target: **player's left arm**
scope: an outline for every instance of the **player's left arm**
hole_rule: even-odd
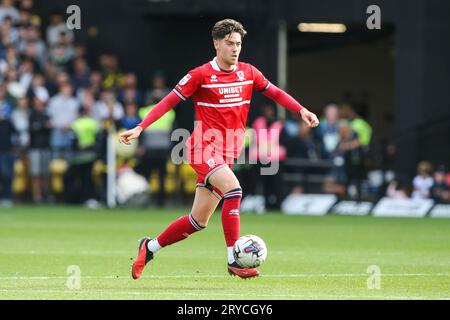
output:
[[[319,125],[319,121],[316,115],[308,110],[298,102],[290,95],[281,89],[272,84],[270,84],[268,88],[261,93],[265,96],[271,99],[282,106],[287,109],[301,114],[302,119],[307,123],[309,127],[316,127]]]

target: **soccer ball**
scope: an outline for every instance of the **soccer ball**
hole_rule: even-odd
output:
[[[233,250],[234,254],[234,258],[239,265],[244,268],[252,268],[259,267],[265,260],[267,256],[267,249],[266,245],[263,240],[259,237],[254,235],[246,235],[241,237],[235,242]]]

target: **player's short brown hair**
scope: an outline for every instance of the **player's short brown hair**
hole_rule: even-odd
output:
[[[215,40],[219,40],[224,38],[228,35],[234,32],[236,32],[240,34],[242,39],[246,35],[246,31],[241,23],[235,20],[231,19],[223,19],[225,20],[218,21],[214,26],[212,30],[212,38]]]

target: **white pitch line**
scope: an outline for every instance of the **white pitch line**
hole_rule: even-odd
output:
[[[320,277],[367,277],[371,275],[366,273],[359,274],[285,274],[287,275],[279,274],[264,274],[259,277],[263,278],[297,278]],[[185,279],[194,278],[229,278],[229,275],[147,275],[140,278],[155,279],[172,279],[187,278]],[[63,279],[67,279],[68,276],[0,276],[0,280],[42,280]],[[402,273],[398,274],[392,273],[387,274],[380,274],[381,277],[387,276],[390,277],[417,277],[440,276],[450,277],[450,273]],[[85,276],[81,275],[81,279],[131,279],[130,276]]]
[[[222,296],[233,297],[240,296],[246,294],[226,293],[202,293],[180,292],[152,292],[130,291],[118,291],[113,293],[113,295],[154,296],[152,297],[163,296],[205,296],[209,297],[213,296],[224,297]],[[0,289],[0,292],[11,293],[51,293],[74,294],[92,294],[94,293],[111,295],[111,291],[95,290],[53,290],[31,289],[11,289],[13,290],[5,289]],[[335,298],[344,299],[399,299],[403,300],[407,299],[420,300],[429,299],[429,298],[413,296],[388,296],[382,295],[376,296],[354,295],[345,295],[338,294],[334,295],[314,295],[314,299],[337,299]],[[310,299],[312,295],[296,294],[255,294],[254,297],[266,297],[271,298],[275,297],[284,298],[305,298]],[[450,299],[448,298],[440,298],[443,299]]]

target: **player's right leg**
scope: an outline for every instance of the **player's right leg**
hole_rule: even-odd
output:
[[[201,187],[197,187],[192,210],[190,214],[181,217],[174,221],[157,237],[153,239],[146,237],[141,240],[139,245],[138,256],[134,262],[132,268],[132,277],[137,280],[141,275],[147,263],[153,259],[155,253],[164,247],[185,239],[190,235],[198,231],[202,230],[206,227],[211,216],[215,210],[220,200],[217,196],[212,193],[207,188]]]
[[[236,275],[242,278],[250,278],[259,276],[259,270],[256,268],[243,268],[235,261],[233,252],[234,244],[240,235],[240,204],[242,196],[242,190],[236,176],[228,165],[224,165],[212,173],[208,178],[208,182],[223,194],[222,217],[222,223],[228,254],[228,272],[232,275]]]

